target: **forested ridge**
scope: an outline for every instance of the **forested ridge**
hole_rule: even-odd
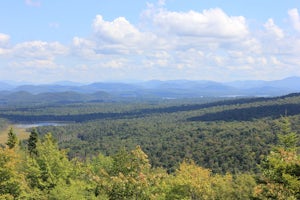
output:
[[[298,144],[298,137],[300,125],[300,97],[298,93],[285,96],[272,98],[216,99],[191,99],[150,101],[73,103],[69,104],[15,105],[0,107],[0,116],[5,119],[0,121],[0,127],[4,128],[10,123],[49,121],[67,122],[64,126],[49,126],[32,129],[29,140],[16,142],[12,128],[7,135],[9,139],[1,149],[0,173],[6,178],[0,179],[0,196],[7,199],[151,199],[299,199],[299,179],[300,173]]]

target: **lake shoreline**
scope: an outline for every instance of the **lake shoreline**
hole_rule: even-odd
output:
[[[71,122],[67,122],[51,121],[47,121],[45,122],[41,122],[27,123],[23,123],[15,124],[13,125],[19,128],[33,128],[45,126],[64,126],[70,123]]]

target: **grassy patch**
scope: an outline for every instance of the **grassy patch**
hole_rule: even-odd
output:
[[[19,141],[22,140],[26,139],[28,138],[30,133],[25,130],[27,129],[23,128],[20,128],[13,125],[9,125],[8,127],[0,131],[0,144],[5,144],[7,140],[8,133],[10,128],[12,127],[17,136]]]

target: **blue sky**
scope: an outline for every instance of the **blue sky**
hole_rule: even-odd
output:
[[[252,79],[274,80],[292,76],[300,76],[300,23],[299,8],[300,2],[296,0],[277,1],[269,0],[256,0],[246,1],[231,0],[227,1],[221,0],[202,1],[162,0],[155,1],[131,0],[126,1],[118,0],[90,0],[86,1],[56,0],[25,0],[21,1],[0,1],[0,80],[27,81],[37,83],[46,83],[65,80],[81,82],[146,80],[158,79],[163,80],[180,79],[226,81]]]

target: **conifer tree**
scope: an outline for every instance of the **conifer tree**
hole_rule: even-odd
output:
[[[30,134],[28,141],[28,150],[31,156],[32,155],[37,155],[37,146],[38,138],[38,134],[36,129],[33,129]]]
[[[8,139],[6,145],[11,149],[15,147],[17,143],[18,139],[17,141],[17,137],[13,130],[13,128],[10,128],[9,132],[8,133]]]

